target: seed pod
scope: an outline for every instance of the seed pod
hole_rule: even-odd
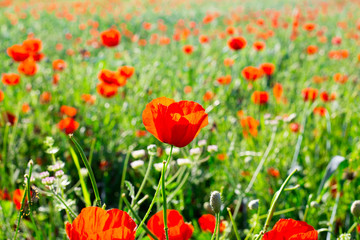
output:
[[[212,208],[215,213],[219,213],[221,209],[222,202],[221,200],[221,196],[219,192],[217,191],[215,191],[211,193],[210,200],[210,204]]]
[[[360,216],[360,200],[355,200],[357,201],[354,201],[351,207],[351,213],[357,218],[359,218]]]

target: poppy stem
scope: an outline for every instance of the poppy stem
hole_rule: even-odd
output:
[[[83,161],[86,168],[87,168],[94,192],[96,201],[96,206],[101,207],[101,200],[97,186],[94,174],[90,165],[88,161],[82,148],[72,135],[69,135],[69,136],[71,140],[74,144]]]
[[[169,240],[168,232],[167,217],[167,207],[166,188],[166,183],[165,185],[166,179],[165,174],[169,163],[171,159],[173,149],[173,145],[171,145],[171,147],[169,155],[167,161],[163,161],[162,175],[161,179],[162,185],[163,205],[163,210],[164,224],[164,228],[166,239],[167,240]]]
[[[125,158],[123,169],[121,181],[120,186],[120,194],[119,207],[120,211],[122,208],[122,204],[123,198],[120,196],[122,196],[122,192],[124,185],[126,176],[127,166],[129,161],[130,155],[130,151],[131,153],[130,149],[129,149]]]
[[[228,213],[231,221],[231,223],[233,227],[234,232],[237,240],[240,240],[240,236],[238,234],[238,230],[235,222],[232,216],[231,209],[229,208],[227,208]]]
[[[219,240],[220,230],[220,213],[217,213],[216,221],[217,225],[216,232],[216,240]]]
[[[219,224],[218,216],[220,216],[220,214],[218,213],[215,214],[216,220],[215,226],[211,240],[215,240],[215,238],[218,239],[218,230],[217,232]]]

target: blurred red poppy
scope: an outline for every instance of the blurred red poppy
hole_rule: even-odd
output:
[[[2,102],[3,101],[5,96],[3,92],[3,91],[0,90],[0,102]]]
[[[327,111],[325,107],[315,107],[313,111],[314,114],[317,115],[324,117],[326,115]]]
[[[300,128],[300,124],[296,123],[291,123],[290,126],[290,130],[295,133],[299,132]]]
[[[109,84],[102,82],[97,85],[97,92],[102,96],[106,98],[110,98],[116,95],[118,90],[117,86]]]
[[[222,85],[226,85],[230,84],[232,79],[231,76],[232,75],[225,75],[227,76],[222,76],[218,78],[217,77],[217,82]]]
[[[71,224],[67,222],[66,225],[66,234],[70,240],[95,240],[99,239],[116,240],[134,240],[137,226],[133,219],[125,212],[117,209],[105,210],[101,208],[97,207],[85,207],[81,212]]]
[[[261,69],[251,66],[246,66],[242,71],[242,76],[248,81],[255,81],[262,76],[263,73]]]
[[[262,240],[270,240],[279,239],[296,240],[300,239],[307,240],[317,240],[318,238],[318,233],[313,227],[302,221],[298,221],[291,219],[280,219],[274,226],[272,230],[268,232],[263,236]]]
[[[265,46],[265,42],[259,41],[257,41],[253,43],[253,47],[256,51],[260,51],[264,50],[266,45]]]
[[[94,96],[90,94],[82,94],[81,99],[85,102],[90,105],[93,105],[94,104],[96,100],[96,96]]]
[[[22,73],[26,75],[31,76],[35,75],[37,72],[38,68],[36,63],[32,57],[29,57],[24,61],[19,64],[18,69],[19,73]]]
[[[336,83],[338,83],[342,84],[346,83],[348,79],[347,75],[339,73],[335,73],[337,74],[334,74],[333,78]]]
[[[201,229],[204,231],[207,231],[212,233],[214,232],[216,223],[216,219],[214,215],[210,214],[205,214],[201,216],[198,221]],[[226,228],[226,225],[224,221],[221,221],[220,224],[220,230],[221,234]]]
[[[23,46],[27,52],[28,52],[33,55],[34,54],[38,53],[42,48],[42,41],[39,39],[30,38],[23,41]]]
[[[17,210],[20,210],[21,208],[22,199],[25,191],[21,189],[16,189],[13,193],[13,202],[15,205]]]
[[[29,56],[29,54],[25,48],[21,45],[15,44],[7,49],[7,54],[15,61],[20,62],[26,60]]]
[[[209,101],[213,99],[215,95],[214,94],[212,91],[206,91],[203,97],[203,99],[205,102]]]
[[[241,117],[240,122],[243,129],[243,133],[244,137],[248,137],[249,135],[250,134],[255,137],[256,137],[258,133],[258,129],[257,128],[259,125],[259,121],[249,116],[245,116],[247,117]]]
[[[167,210],[167,219],[169,239],[174,240],[186,240],[190,239],[192,235],[194,230],[193,226],[189,223],[185,223],[183,217],[178,211],[174,210]],[[160,240],[164,240],[166,239],[164,230],[163,211],[159,211],[148,220],[147,226],[152,233]],[[148,237],[152,240],[154,239],[151,236]]]
[[[191,45],[186,45],[184,46],[183,47],[183,51],[184,53],[189,55],[193,53],[194,49],[195,48]]]
[[[77,113],[77,109],[73,107],[63,105],[62,107],[61,105],[60,112],[61,113],[68,116],[69,117],[74,117]]]
[[[265,91],[254,91],[251,97],[252,102],[259,105],[263,105],[267,103],[269,98],[269,94]]]
[[[317,98],[318,94],[318,90],[313,88],[309,88],[311,87],[307,88],[306,88],[302,90],[302,93],[304,101],[309,101],[307,100],[313,101]]]
[[[2,113],[2,118],[4,122],[10,124],[12,126],[14,126],[16,124],[17,120],[16,114],[15,116],[13,113],[7,111]]]
[[[275,70],[275,65],[271,63],[264,63],[260,65],[260,67],[263,72],[264,73],[269,76],[273,75],[273,74]]]
[[[307,48],[307,54],[310,55],[315,55],[313,54],[317,53],[318,49],[317,46],[313,45],[309,45]]]
[[[228,40],[228,47],[231,49],[236,51],[239,50],[243,49],[245,46],[246,48],[247,42],[245,38],[240,36],[241,37],[234,37]]]
[[[233,59],[229,58],[225,58],[224,61],[224,65],[228,67],[234,66],[233,65],[235,61]],[[359,55],[360,57],[360,54]]]
[[[56,59],[58,60],[54,60],[52,64],[53,66],[53,70],[57,71],[61,71],[65,69],[67,65],[65,61],[61,59]]]
[[[5,190],[0,190],[0,200],[11,200],[11,197],[7,190],[8,189],[3,189]]]
[[[281,175],[280,174],[279,170],[276,169],[272,167],[270,167],[267,171],[267,173],[271,176],[275,178],[277,178]]]
[[[317,26],[313,23],[307,23],[303,25],[303,29],[309,32],[313,31],[316,27]]]
[[[45,92],[47,91],[43,92],[40,96],[40,103],[43,104],[48,103],[50,102],[52,97],[50,92]]]
[[[59,122],[58,126],[60,130],[65,132],[67,134],[71,134],[77,130],[79,126],[79,123],[77,122],[72,118],[68,118],[70,117],[63,119]]]
[[[279,83],[275,83],[274,87],[273,88],[273,93],[275,98],[277,102],[279,102],[282,96],[283,92],[283,88],[281,84]]]
[[[146,129],[160,141],[178,147],[183,147],[187,145],[199,134],[200,130],[208,124],[208,116],[205,112],[205,109],[198,103],[190,101],[184,101],[176,102],[172,99],[164,97],[155,99],[148,103],[142,115],[143,123]]]
[[[117,46],[120,42],[121,38],[121,35],[119,31],[115,29],[108,29],[110,30],[103,31],[100,35],[102,42],[102,44],[108,47],[113,47]]]
[[[28,103],[24,103],[22,106],[22,112],[26,114],[26,113],[30,112],[31,109]]]
[[[2,83],[5,85],[14,86],[20,83],[20,75],[19,75],[15,73],[5,73],[3,74],[2,75]]]
[[[131,66],[123,66],[118,69],[118,70],[121,76],[126,77],[124,78],[129,78],[134,74],[135,70],[135,68]]]

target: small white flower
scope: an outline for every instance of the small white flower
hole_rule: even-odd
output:
[[[80,174],[84,177],[88,175],[88,170],[85,168],[81,168],[80,170]]]
[[[144,165],[144,161],[140,160],[137,160],[130,163],[130,164],[133,169],[137,169]]]
[[[190,149],[190,155],[192,156],[196,155],[200,155],[201,153],[201,149],[199,148],[192,148],[194,149]]]
[[[60,171],[55,172],[55,177],[60,178],[64,175],[64,174],[63,170],[58,170]]]
[[[199,140],[198,143],[199,146],[201,147],[206,145],[207,143],[205,139],[201,140]]]
[[[50,175],[48,171],[43,171],[45,172],[41,172],[39,175],[40,178],[43,179],[47,177],[49,177],[49,175]]]
[[[174,147],[173,148],[172,155],[175,156],[173,155],[178,155],[180,152],[180,148]],[[170,153],[171,148],[169,147],[165,149],[166,154],[169,155]]]
[[[45,185],[52,185],[54,183],[55,179],[54,177],[47,177],[43,179],[42,178],[42,183]]]
[[[192,161],[191,163],[191,160],[182,158],[178,158],[180,159],[177,159],[177,163],[179,166],[190,165],[191,165]]]
[[[138,150],[131,152],[132,157],[136,159],[138,159],[145,156],[146,152],[145,150],[141,149],[142,150]]]
[[[164,163],[156,163],[155,162],[154,167],[156,170],[156,171],[160,171],[159,172],[162,170],[163,164]]]
[[[216,145],[210,145],[207,147],[207,151],[211,153],[213,152],[217,152],[218,150],[218,146]]]

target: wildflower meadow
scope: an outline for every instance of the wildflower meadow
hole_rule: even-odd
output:
[[[0,239],[53,240],[272,240],[360,240],[360,234],[360,59],[360,0],[276,0],[272,1],[196,0],[0,0]]]

